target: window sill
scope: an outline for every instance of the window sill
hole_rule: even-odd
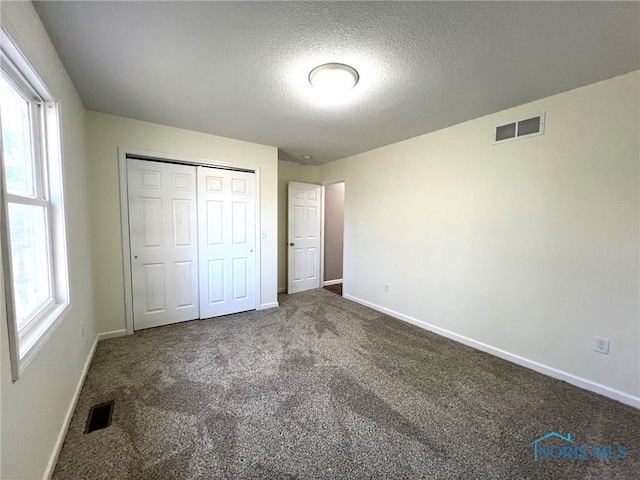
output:
[[[20,341],[20,356],[18,364],[18,374],[21,375],[45,343],[52,335],[71,309],[71,304],[68,302],[54,306],[48,314],[43,319],[38,322],[39,324],[30,330]],[[12,380],[16,381],[17,377]]]

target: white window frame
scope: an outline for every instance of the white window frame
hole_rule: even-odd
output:
[[[4,157],[0,169],[2,187],[0,191],[0,215],[1,221],[0,237],[9,338],[12,378],[16,381],[59,325],[70,308],[67,255],[63,200],[62,162],[58,106],[50,92],[4,30],[0,34],[2,74],[30,103],[31,113],[33,155],[35,159],[35,195],[31,197],[9,194],[6,187]],[[15,309],[8,209],[9,203],[44,207],[46,212],[48,253],[50,280],[50,298],[31,313],[23,325],[19,327]]]

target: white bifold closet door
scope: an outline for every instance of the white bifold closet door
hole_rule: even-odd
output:
[[[134,319],[134,329],[141,329],[199,318],[197,205],[196,182],[196,168],[191,166],[129,159],[128,164],[128,179],[129,219]]]
[[[206,318],[248,310],[255,308],[255,190],[254,175],[250,173],[142,160],[127,159],[127,172],[134,328],[136,330],[201,318]]]
[[[207,167],[198,167],[198,210],[199,236],[200,318],[206,318],[255,309],[255,189],[254,174],[245,172],[221,170]]]

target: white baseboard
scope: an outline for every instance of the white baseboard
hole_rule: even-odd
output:
[[[328,286],[332,285],[339,284],[343,283],[343,279],[336,279],[334,280],[324,281],[323,284],[323,286]]]
[[[288,290],[287,289],[286,287],[281,287],[277,289],[277,292],[280,293],[284,293]]]
[[[578,387],[607,397],[633,407],[640,409],[640,398],[566,372],[539,363],[469,338],[406,315],[347,294],[342,294],[345,298],[393,317],[476,349],[538,372],[556,379],[564,381]]]
[[[69,426],[79,398],[80,393],[96,350],[99,334],[94,341],[86,360],[73,396],[65,417],[63,424],[57,438],[55,446],[45,471],[44,476],[44,480],[50,480],[53,473]]]
[[[114,331],[101,333],[97,335],[97,340],[98,342],[109,339],[114,338],[125,336],[126,336],[126,329],[122,329],[120,330],[116,330]]]
[[[272,302],[270,303],[262,304],[256,309],[259,310],[264,310],[278,307],[280,303],[276,302]]]

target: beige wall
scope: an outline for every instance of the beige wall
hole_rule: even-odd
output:
[[[345,294],[487,345],[635,397],[640,397],[639,246],[639,75],[638,71],[325,165],[321,169],[321,179],[346,178],[346,189]],[[492,146],[493,127],[546,110],[546,133],[542,136]],[[593,336],[611,338],[610,356],[593,352]],[[390,293],[383,293],[384,282],[390,284]]]
[[[287,255],[288,251],[287,244],[288,239],[287,226],[287,188],[289,181],[293,181],[307,183],[319,183],[319,168],[316,166],[308,166],[286,161],[278,161],[278,176],[278,291],[284,291],[287,286]]]
[[[95,272],[94,280],[96,313],[100,332],[107,332],[125,329],[123,252],[122,252],[118,147],[124,147],[198,158],[260,168],[260,192],[261,212],[259,220],[261,229],[266,229],[268,234],[261,242],[261,304],[267,306],[277,301],[277,254],[276,250],[277,212],[277,188],[278,166],[276,148],[155,124],[93,112],[86,112],[87,145],[93,219],[91,225],[95,254],[93,260]]]
[[[344,212],[345,182],[339,182],[326,185],[324,192],[325,215],[324,234],[324,281],[343,279],[343,246],[344,224]]]
[[[1,440],[0,477],[4,479],[42,479],[63,426],[84,366],[95,338],[91,265],[91,243],[87,226],[89,221],[87,182],[85,163],[84,108],[30,2],[2,2],[2,26],[13,39],[59,103],[62,137],[63,178],[65,194],[66,234],[68,246],[71,310],[15,384],[11,379],[4,289],[0,287],[2,325],[1,330]],[[85,336],[81,335],[80,322],[85,322]]]

